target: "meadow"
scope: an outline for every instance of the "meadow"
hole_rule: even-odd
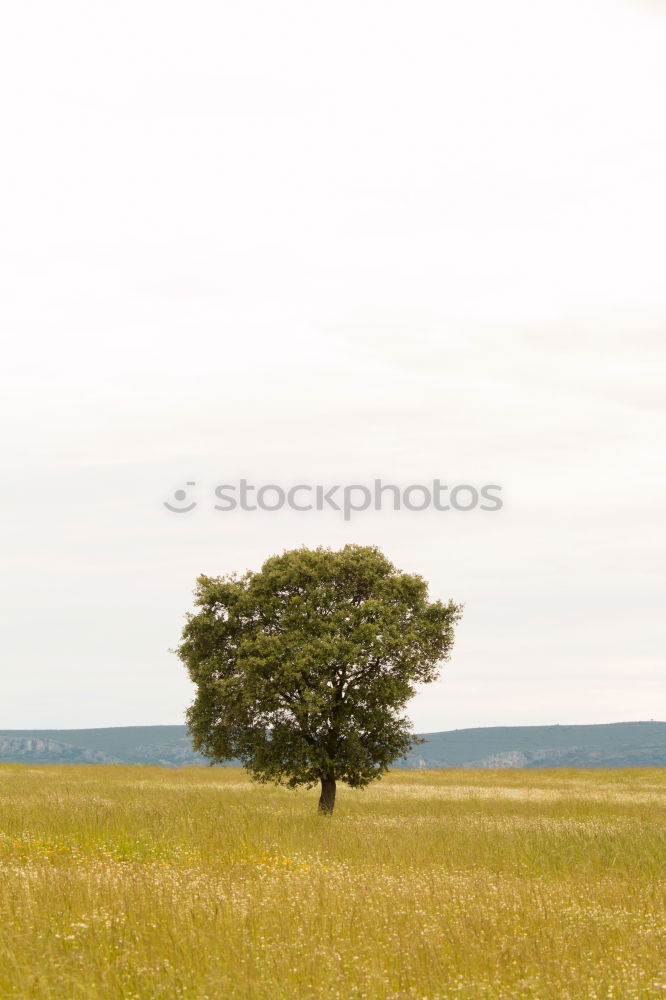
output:
[[[0,765],[0,997],[15,1000],[281,1000],[287,998],[347,1000],[644,1000],[666,996],[666,835],[666,770],[394,771],[364,791],[340,786],[333,818],[316,815],[317,789],[296,791],[255,784],[238,768],[75,767]]]

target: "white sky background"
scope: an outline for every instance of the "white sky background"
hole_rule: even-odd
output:
[[[588,723],[664,717],[664,380],[666,365],[666,3],[605,0],[434,2],[337,2],[25,2],[9,8],[0,54],[4,106],[1,257],[3,352],[0,398],[3,420],[1,729],[179,723],[193,691],[173,654],[196,575],[258,568],[267,555],[300,545],[378,544],[400,568],[424,575],[434,597],[467,603],[452,659],[409,708],[417,731],[509,724]],[[210,510],[210,488],[244,476],[257,483],[449,482],[501,483],[506,507],[500,512],[363,512],[346,524],[337,513],[223,513]],[[188,515],[170,515],[161,505],[188,479],[201,506]]]

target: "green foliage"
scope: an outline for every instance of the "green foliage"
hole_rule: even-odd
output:
[[[415,692],[415,685],[436,679],[439,663],[448,657],[461,607],[453,603],[428,602],[426,582],[419,576],[400,573],[376,547],[348,545],[339,551],[298,549],[267,559],[260,572],[216,578],[199,576],[195,593],[198,612],[188,615],[178,652],[198,690],[187,717],[195,749],[216,761],[239,758],[259,781],[311,786],[324,779],[339,779],[354,787],[363,787],[386,771],[392,760],[405,755],[417,740],[401,710]]]

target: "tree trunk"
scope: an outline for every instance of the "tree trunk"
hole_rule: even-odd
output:
[[[321,793],[319,801],[319,813],[330,816],[334,808],[336,792],[336,781],[333,776],[321,777]]]

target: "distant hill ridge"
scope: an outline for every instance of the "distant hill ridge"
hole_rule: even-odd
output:
[[[477,728],[421,734],[427,742],[414,748],[408,756],[393,766],[406,768],[534,768],[571,767],[606,768],[666,766],[666,722],[645,721],[605,724]],[[193,750],[187,727],[173,726],[123,727],[65,730],[0,730],[0,762],[20,762],[30,764],[108,764],[151,765],[166,767],[203,766],[210,763]]]

